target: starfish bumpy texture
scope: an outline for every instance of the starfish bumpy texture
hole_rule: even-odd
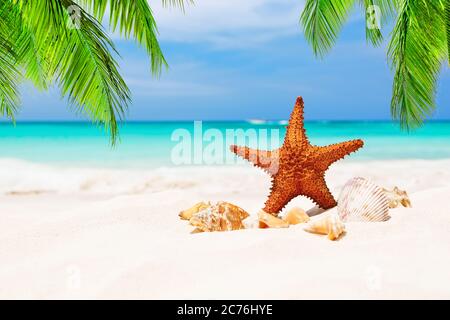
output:
[[[361,139],[321,147],[310,144],[305,134],[303,109],[304,105],[302,97],[298,97],[289,121],[284,142],[281,148],[273,151],[266,151],[231,145],[231,151],[266,171],[272,178],[272,186],[270,194],[263,210],[276,216],[284,208],[289,201],[300,195],[310,198],[321,208],[328,209],[335,207],[337,203],[327,186],[325,180],[325,173],[330,165],[362,147],[364,143]]]

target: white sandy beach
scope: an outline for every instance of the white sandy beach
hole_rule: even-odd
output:
[[[259,170],[250,166],[179,168],[164,168],[145,171],[129,170],[68,169],[3,159],[0,165],[0,298],[86,298],[90,299],[103,298],[243,299],[340,298],[450,298],[450,160],[422,161],[418,160],[363,162],[341,161],[328,171],[327,180],[335,196],[347,180],[356,176],[366,177],[385,187],[397,186],[410,192],[413,208],[392,209],[390,221],[382,223],[348,223],[346,235],[338,241],[329,241],[326,237],[305,233],[299,225],[288,229],[250,230],[190,235],[192,227],[178,217],[179,211],[203,200],[222,200],[234,203],[254,214],[263,206],[269,187],[269,177]],[[297,198],[288,205],[310,209],[313,204],[304,198]]]

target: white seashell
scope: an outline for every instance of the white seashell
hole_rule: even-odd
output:
[[[310,219],[309,215],[302,209],[298,207],[293,207],[295,208],[290,209],[287,213],[283,218],[284,222],[285,221],[291,225],[295,225],[308,222]]]
[[[371,182],[361,177],[357,177],[352,179],[346,183],[341,192],[338,202],[337,210],[339,215],[343,221],[365,221],[369,222],[386,221],[390,218],[389,213],[389,200],[383,189]]]
[[[245,227],[242,221],[250,215],[245,210],[231,203],[220,201],[214,205],[210,205],[205,209],[196,213],[190,218],[189,223],[200,230],[194,230],[194,233],[198,233],[198,231],[208,232],[221,231],[227,231],[244,229]],[[198,207],[202,207],[201,203],[193,207],[195,209],[187,209],[193,211]]]
[[[289,223],[269,213],[267,213],[263,210],[260,210],[260,212],[258,212],[259,224],[259,228],[263,229],[268,228],[287,228],[289,227]]]
[[[345,231],[345,226],[340,217],[335,213],[331,214],[327,214],[323,216],[313,220],[305,225],[304,228],[305,231],[312,233],[327,235],[329,239],[334,241],[341,237],[341,236]]]

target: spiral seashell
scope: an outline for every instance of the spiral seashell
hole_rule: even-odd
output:
[[[336,240],[341,237],[341,236],[345,231],[345,226],[338,214],[333,214],[328,214],[324,216],[314,220],[310,222],[305,225],[304,230],[308,232],[318,234],[327,235],[328,239],[332,240]]]
[[[308,222],[310,219],[309,215],[302,209],[298,207],[295,207],[290,210],[286,214],[283,219],[285,221],[291,225],[295,225]]]
[[[239,207],[230,203],[221,201],[215,204],[207,206],[205,209],[196,213],[190,218],[189,223],[196,228],[193,233],[203,232],[226,231],[245,229],[243,222],[249,215],[246,211]]]
[[[350,221],[377,222],[386,221],[390,218],[389,213],[389,200],[383,189],[371,182],[361,177],[357,177],[352,179],[346,183],[341,192],[338,202],[337,210],[340,217],[345,222]]]
[[[289,227],[289,223],[271,214],[267,213],[263,210],[261,210],[258,214],[259,224],[259,228],[263,229],[270,228],[287,228]]]
[[[203,202],[199,202],[190,208],[182,211],[179,213],[179,217],[183,220],[189,220],[193,217],[192,216],[205,209],[211,206],[211,205],[208,201],[208,203]]]

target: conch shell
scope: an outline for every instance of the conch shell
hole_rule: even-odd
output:
[[[264,228],[262,229],[269,228],[287,228],[289,227],[289,223],[271,214],[265,212],[265,211],[261,210],[258,214],[259,222],[259,228]]]
[[[308,222],[310,219],[309,215],[302,209],[298,207],[295,207],[290,210],[286,214],[283,219],[284,221],[291,225],[296,225],[302,223]]]
[[[305,231],[318,234],[327,235],[329,240],[335,240],[339,238],[345,231],[345,226],[338,214],[329,214],[324,217],[320,219],[309,222],[304,228]]]
[[[337,210],[340,217],[343,221],[359,221],[374,222],[385,221],[389,219],[389,200],[383,189],[371,182],[363,178],[360,177],[349,180],[342,189],[338,202]]]
[[[242,221],[250,216],[246,211],[239,207],[230,203],[220,201],[214,205],[210,205],[201,211],[196,213],[190,218],[189,223],[195,227],[194,233],[203,232],[226,231],[245,229],[245,227]]]
[[[183,220],[190,220],[194,214],[195,214],[209,207],[210,205],[210,203],[200,202],[190,208],[180,212],[179,215],[179,217]]]
[[[410,208],[412,207],[410,199],[406,191],[401,190],[397,187],[394,187],[394,189],[390,190],[383,188],[383,190],[385,193],[389,201],[389,207],[392,208],[396,208],[400,206],[407,207],[405,208]]]

